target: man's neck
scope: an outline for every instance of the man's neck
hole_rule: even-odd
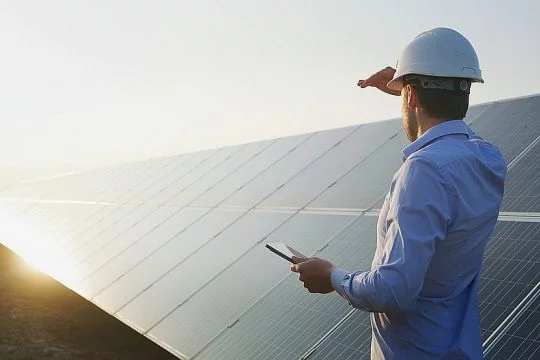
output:
[[[446,119],[441,119],[429,116],[422,114],[418,114],[417,117],[418,125],[418,129],[417,138],[421,137],[421,136],[431,128],[444,122],[445,120]]]

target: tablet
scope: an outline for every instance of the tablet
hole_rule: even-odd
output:
[[[292,257],[294,256],[303,258],[307,257],[296,250],[287,245],[283,243],[267,243],[265,246],[271,251],[290,262],[292,262]]]

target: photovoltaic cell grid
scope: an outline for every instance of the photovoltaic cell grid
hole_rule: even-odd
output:
[[[208,213],[208,209],[196,208],[185,208],[181,209],[166,207],[175,211],[173,215],[147,233],[132,239],[131,244],[127,245],[124,251],[120,252],[116,257],[112,257],[108,262],[99,268],[94,270],[80,285],[89,296],[94,297],[103,291],[113,283],[135,268],[138,264],[144,261],[153,255],[162,247],[166,247],[167,242],[171,241],[176,235],[191,225],[199,218]],[[239,216],[241,212],[232,212],[233,217]],[[226,218],[229,213],[221,213],[221,218]]]
[[[308,208],[360,209],[366,209],[386,191],[389,184],[388,178],[382,180],[381,178],[387,173],[393,173],[398,169],[401,162],[400,152],[393,154],[389,154],[387,149],[401,143],[402,137],[400,133],[400,122],[395,120],[384,123],[378,124],[377,128],[371,129],[368,124],[363,130],[363,135],[369,139],[369,141],[374,143],[367,154],[361,157],[356,156],[357,160],[353,167],[352,167],[338,179],[333,183],[329,185],[327,189],[308,204]],[[381,155],[389,155],[386,166],[382,169],[378,166],[373,166],[381,159]],[[349,154],[345,155],[355,158],[355,154]],[[366,174],[370,174],[370,176],[366,178]],[[381,131],[378,135],[376,130]],[[361,182],[363,186],[358,186]],[[359,180],[360,176],[364,179]],[[366,181],[365,178],[371,179]]]
[[[231,156],[195,181],[186,191],[179,192],[177,195],[167,201],[167,205],[182,206],[187,205],[210,189],[222,180],[226,178],[233,173],[248,161],[253,159],[259,154],[272,144],[273,141],[263,141],[261,142],[253,143],[243,146]]]
[[[317,160],[326,153],[338,145],[342,139],[352,132],[353,128],[343,128],[324,132],[313,133],[306,141],[299,145],[292,151],[278,161],[271,165],[251,181],[240,188],[233,194],[223,202],[223,206],[254,206],[258,204],[285,184],[292,178],[308,166]],[[358,128],[362,130],[362,125]]]
[[[299,357],[322,336],[341,320],[351,308],[339,295],[314,295],[306,291],[299,282],[296,274],[291,274],[251,308],[229,329],[195,356],[196,359],[221,359],[225,358],[244,359],[294,359]],[[338,234],[317,256],[327,259],[346,268],[369,269],[376,245],[375,234],[376,218],[363,216]]]
[[[540,223],[504,222],[499,222],[487,247],[484,259],[485,264],[482,273],[479,288],[482,336],[485,340],[501,323],[536,284],[540,279],[540,261],[537,256],[540,251]],[[356,311],[353,315],[342,324],[326,339],[317,348],[308,359],[369,359],[371,331],[368,313]]]
[[[117,313],[160,280],[172,272],[194,253],[234,222],[246,212],[242,210],[231,210],[215,209],[201,212],[195,209],[190,209],[188,213],[179,214],[183,218],[174,217],[171,222],[167,221],[153,232],[143,237],[133,248],[139,246],[151,249],[150,251],[138,253],[136,261],[131,266],[123,267],[128,264],[114,266],[112,264],[97,271],[109,272],[110,282],[106,284],[90,279],[86,284],[89,295],[93,297],[94,301],[111,313]],[[182,288],[175,284],[171,290],[166,292],[181,291]],[[140,314],[131,320],[135,323],[146,314]]]
[[[394,136],[380,148],[373,152],[369,157],[358,164],[348,173],[310,203],[307,208],[326,208],[359,209],[361,210],[369,208],[375,203],[376,208],[380,208],[390,185],[392,177],[403,162],[401,150],[407,143],[406,136],[400,133]]]
[[[207,241],[195,251],[187,256],[182,262],[176,264],[169,272],[162,276],[118,312],[122,318],[128,319],[140,329],[146,332],[153,328],[168,316],[192,298],[194,294],[198,293],[225,270],[244,256],[263,239],[275,229],[292,216],[292,213],[279,212],[269,213],[251,211],[240,217],[220,233]],[[214,295],[219,299],[219,294]]]
[[[167,290],[184,281],[180,270],[173,276],[165,276],[178,262],[174,259],[178,246],[202,230],[189,223],[184,237],[173,226],[181,211],[193,210],[201,215],[210,209],[182,208],[187,205],[215,206],[220,205],[248,208],[262,199],[261,208],[281,208],[365,208],[375,199],[381,201],[391,176],[399,165],[400,150],[406,144],[398,120],[377,124],[389,136],[395,126],[397,136],[380,137],[372,124],[207,151],[175,157],[150,160],[14,186],[2,192],[0,196],[47,200],[105,201],[114,205],[55,203],[11,203],[10,209],[24,219],[47,225],[47,232],[67,249],[68,268],[74,270],[71,280],[79,285],[79,291],[113,313],[123,309],[156,283],[160,283],[158,293],[169,297]],[[239,353],[239,358],[297,358],[314,344],[350,310],[341,298],[308,295],[291,274],[263,297],[220,287],[219,278],[231,282],[249,269],[248,253],[256,254],[254,258],[269,260],[255,245],[241,256],[235,255],[203,277],[202,283],[182,295],[170,293],[173,302],[160,307],[157,324],[141,326],[141,316],[152,304],[143,300],[133,313],[119,312],[119,316],[136,328],[150,330],[149,336],[176,349],[179,353],[198,354],[197,358],[221,352]],[[509,162],[522,155],[509,172],[504,211],[537,211],[537,171],[539,147],[530,147],[527,153],[521,154],[539,135],[540,96],[526,98],[471,107],[467,119],[479,134],[498,145]],[[537,227],[530,223],[499,223],[486,253],[486,263],[480,286],[483,335],[487,337],[524,296],[537,279],[538,262],[523,263],[520,253],[538,254]],[[369,351],[368,314],[356,312],[326,339],[310,357],[331,359],[338,350],[341,357],[366,355]],[[231,316],[209,315],[199,324],[191,312],[202,314],[200,303],[210,304],[216,293],[225,291]],[[362,249],[364,268],[369,268],[375,245],[375,229],[365,231],[360,221],[348,228],[361,244],[370,243],[373,249]],[[342,241],[346,250],[334,248],[346,230],[319,254],[344,266],[350,253],[358,253],[358,248],[348,248],[347,241]],[[250,333],[250,322],[264,334],[269,333],[267,340],[252,339],[250,349],[239,343],[232,351],[229,346],[245,339],[235,337]],[[277,321],[271,312],[261,311],[261,303],[278,312],[282,311],[295,321]],[[185,333],[180,340],[174,330],[187,322],[197,328],[196,335]],[[303,312],[296,307],[297,302],[308,315],[306,325],[299,326]],[[270,319],[268,329],[260,322],[261,316]],[[319,312],[323,313],[324,323],[312,318]],[[360,335],[352,339],[344,335],[352,332]],[[200,241],[204,243],[213,236],[208,233]],[[333,227],[339,228],[339,222],[329,220]],[[162,259],[168,256],[170,260],[160,267]],[[288,300],[285,307],[279,307],[283,298]],[[346,193],[359,195],[353,200]],[[359,262],[349,266],[358,270]],[[166,202],[173,207],[158,207]],[[336,172],[327,169],[342,166]],[[504,275],[503,268],[513,269]],[[504,256],[491,256],[502,251]]]
[[[265,293],[290,273],[289,265],[285,260],[271,255],[262,243],[253,248],[182,305],[149,332],[150,336],[161,340],[186,355],[192,356],[239,318],[252,304],[265,295]],[[288,220],[265,239],[264,242],[284,242],[301,251],[306,255],[311,255],[321,248],[337,233],[353,220],[356,216],[348,215],[298,213]],[[215,297],[219,293],[219,300]]]
[[[498,222],[495,228],[494,233],[489,242],[485,252],[484,261],[479,287],[479,295],[481,315],[481,323],[484,341],[491,334],[540,280],[540,223],[516,222]]]
[[[371,183],[361,187],[356,187],[354,193],[350,193],[357,202],[352,206],[348,203],[344,203],[343,199],[333,202],[328,200],[324,195],[334,187],[342,182],[342,178],[347,177],[348,173],[360,166],[397,134],[400,128],[400,121],[391,120],[356,127],[353,132],[349,134],[314,161],[299,172],[282,186],[261,202],[260,207],[327,208],[343,208],[347,207],[360,208],[365,208],[372,202],[371,197],[378,195],[378,189]],[[322,200],[317,199],[322,196]]]
[[[351,316],[343,323],[309,355],[309,360],[366,360],[370,359],[371,333],[372,332],[369,314],[365,312],[355,310]]]
[[[509,163],[519,155],[534,141],[540,136],[540,95],[521,99],[477,105],[470,108],[465,119],[475,132],[485,139],[497,145]],[[375,163],[375,158],[379,155],[378,163],[389,163],[391,166],[374,166],[370,163],[368,169],[381,172],[381,182],[386,185],[382,178],[390,179],[399,166],[398,160],[391,155],[390,148],[394,148],[395,154],[401,154],[401,149],[407,145],[404,134],[400,134],[402,139],[398,144],[392,142],[381,149],[386,154],[375,154],[367,160]],[[518,208],[504,204],[502,211],[539,211],[537,210],[521,210],[540,206],[534,196],[534,192],[530,191],[529,200],[534,203],[525,208],[523,200]],[[383,197],[374,204],[373,209],[379,209],[382,205]],[[538,165],[538,160],[529,159],[526,163]],[[520,172],[516,170],[510,177],[514,177]],[[537,169],[530,169],[530,173],[534,174]],[[533,153],[530,148],[528,152],[532,158]],[[352,187],[348,186],[347,191],[351,193]],[[525,190],[517,187],[519,193]],[[531,185],[533,191],[535,186]]]
[[[522,156],[509,171],[505,185],[505,193],[502,207],[502,211],[517,212],[536,212],[540,213],[540,140]],[[540,119],[536,120],[540,123]]]
[[[217,183],[212,187],[192,201],[189,205],[200,206],[206,206],[213,207],[221,204],[227,200],[239,190],[243,188],[263,174],[266,170],[293,152],[312,137],[311,133],[302,135],[278,139],[235,171]]]
[[[515,158],[540,135],[540,96],[533,96],[524,98],[494,103],[490,105],[477,117],[473,119],[471,127],[483,138],[497,145],[500,149],[509,164]]]
[[[515,323],[508,331],[490,351],[485,358],[487,360],[534,360],[540,358],[540,297],[516,320]]]

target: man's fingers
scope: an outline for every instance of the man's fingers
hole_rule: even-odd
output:
[[[367,80],[359,80],[358,82],[358,86],[362,88],[365,88],[370,86],[374,86],[374,83],[369,79],[365,79]]]
[[[291,261],[292,259],[293,264],[298,264],[304,262],[308,260],[308,258],[305,258],[294,256],[293,255]]]

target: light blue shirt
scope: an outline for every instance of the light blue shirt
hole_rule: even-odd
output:
[[[482,359],[482,349],[477,284],[485,247],[496,223],[502,199],[507,166],[498,148],[478,137],[462,120],[450,120],[433,127],[403,150],[404,162],[394,177],[379,216],[377,228],[377,247],[370,271],[351,272],[337,267],[332,273],[332,285],[354,307],[371,312],[372,332],[371,359]]]

